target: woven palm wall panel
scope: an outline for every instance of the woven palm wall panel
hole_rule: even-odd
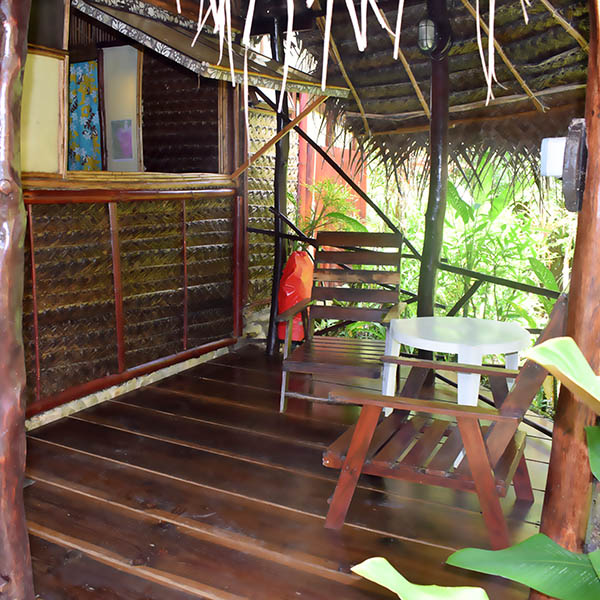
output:
[[[274,198],[274,181],[275,147],[273,147],[257,159],[248,169],[247,201],[248,205],[248,226],[273,231],[274,219],[268,208],[273,206]],[[270,303],[273,262],[273,238],[267,235],[248,233],[248,304]],[[277,133],[275,115],[271,110],[257,109],[250,109],[249,114],[250,155],[258,150]],[[295,199],[298,183],[298,135],[293,131],[289,134],[290,148],[288,166],[288,191]]]
[[[195,191],[153,192],[148,200],[112,203],[113,217],[111,222],[109,202],[28,205],[30,227],[26,245],[24,316],[23,320],[29,403],[39,402],[76,387],[231,336],[233,329],[233,196],[229,194],[222,197]],[[68,198],[67,191],[58,193]]]
[[[46,397],[55,394],[68,387],[104,376],[117,370],[116,332],[110,234],[106,204],[68,204],[64,205],[45,205],[33,207],[31,221],[34,245],[39,363],[40,369],[39,394]],[[29,261],[25,267],[26,277],[24,312],[24,330],[29,396],[35,399],[37,378],[36,373],[32,273]],[[27,260],[31,261],[31,250],[28,243]]]
[[[218,81],[199,77],[194,73],[149,51],[144,52],[142,85],[144,166],[147,171],[171,173],[195,172],[218,173]]]

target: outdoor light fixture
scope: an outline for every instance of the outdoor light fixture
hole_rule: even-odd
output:
[[[420,21],[418,25],[418,45],[421,51],[428,54],[434,51],[438,44],[437,28],[435,22],[428,18]]]

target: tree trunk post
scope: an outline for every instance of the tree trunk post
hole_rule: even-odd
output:
[[[448,167],[449,76],[447,55],[445,51],[442,56],[432,55],[430,145],[430,181],[429,196],[425,220],[425,230],[418,289],[418,303],[417,312],[418,316],[432,316],[434,307],[437,268],[443,240],[443,229],[446,206]],[[428,0],[428,12],[431,19],[440,24],[448,21],[446,0]]]
[[[273,355],[277,344],[277,326],[275,319],[278,313],[278,294],[280,281],[285,260],[285,241],[278,234],[283,233],[284,226],[280,218],[275,217],[274,224],[274,258],[271,307],[266,349],[268,355]],[[286,135],[275,144],[274,198],[274,208],[276,213],[280,212],[286,215],[287,173],[287,167],[289,156],[289,135]],[[279,17],[275,17],[273,33],[271,37],[271,46],[274,59],[279,62],[283,62],[283,30],[281,21]],[[287,123],[288,108],[287,93],[284,91],[276,94],[276,105],[279,105],[279,97],[282,92],[284,96],[281,114],[277,114],[277,132],[281,131]]]
[[[21,319],[22,315],[24,262],[23,247],[26,223],[20,179],[20,119],[23,72],[26,55],[30,0],[0,0],[0,11],[2,22],[0,72],[0,337],[0,597],[12,600],[32,600],[34,596],[30,556],[22,494],[25,464],[24,396],[25,372]]]
[[[591,25],[586,108],[588,159],[586,182],[582,210],[579,216],[570,292],[567,334],[573,337],[596,373],[600,367],[600,278],[600,161],[600,57],[598,45],[599,19],[598,4],[590,1],[589,8]],[[591,478],[584,427],[595,423],[595,414],[576,398],[563,386],[558,400],[548,478],[542,517],[541,531],[569,550],[579,552],[583,551],[591,497]],[[548,597],[532,590],[530,598],[537,600]]]

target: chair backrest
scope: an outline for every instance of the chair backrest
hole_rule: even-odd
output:
[[[311,306],[310,319],[334,319],[342,321],[357,321],[382,322],[389,309],[399,301],[400,271],[403,238],[402,234],[355,232],[318,232],[311,300],[321,301]]]
[[[548,373],[544,368],[534,362],[527,360],[521,369],[512,388],[500,406],[499,411],[503,414],[517,417],[522,419],[532,402]],[[509,423],[496,423],[488,429],[486,439],[491,465],[495,466],[515,432],[516,426]],[[556,302],[547,325],[537,340],[535,345],[552,338],[565,335],[568,303],[568,298],[567,294],[562,294]]]

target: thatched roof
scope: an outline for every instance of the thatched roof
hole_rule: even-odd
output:
[[[586,0],[536,0],[527,8],[529,23],[525,24],[520,0],[496,0],[496,71],[499,83],[494,85],[495,98],[485,107],[486,85],[477,43],[475,19],[466,6],[466,0],[448,0],[448,9],[453,35],[453,45],[449,54],[450,86],[450,135],[451,153],[456,154],[466,145],[536,154],[542,137],[564,135],[571,118],[583,115],[587,69],[588,12]],[[382,156],[396,161],[409,152],[428,143],[428,121],[423,104],[429,100],[431,66],[429,57],[421,53],[417,45],[417,25],[426,15],[426,1],[405,0],[400,47],[417,85],[411,83],[408,70],[392,56],[393,44],[388,33],[380,27],[371,9],[368,24],[368,47],[363,53],[358,50],[344,2],[335,0],[331,37],[339,53],[339,61],[331,55],[328,66],[328,83],[345,85],[350,80],[357,92],[354,98],[335,101],[335,108],[343,110],[350,129],[370,147],[379,150]],[[301,35],[304,48],[321,63],[323,39],[319,29]],[[396,19],[398,2],[378,2],[393,29]],[[482,19],[488,23],[487,3],[482,1]],[[482,32],[484,45],[487,49],[487,36]],[[365,126],[365,119],[371,134],[369,139]],[[417,86],[425,102],[419,100]],[[347,76],[342,74],[340,59]],[[362,105],[363,116],[356,96]]]

